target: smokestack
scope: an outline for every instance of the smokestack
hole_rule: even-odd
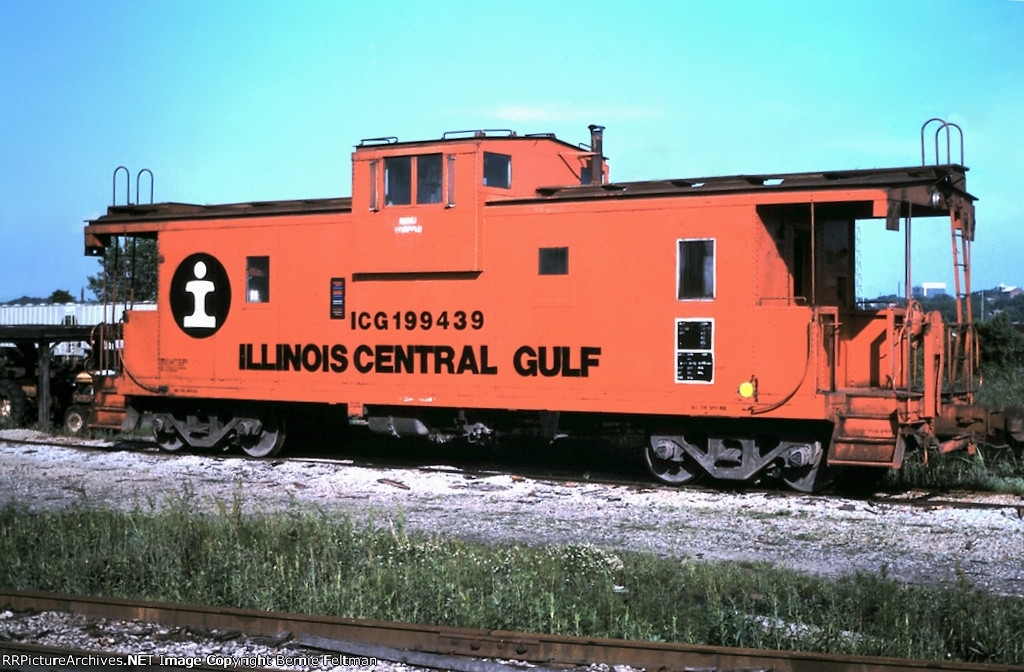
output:
[[[603,184],[604,165],[603,148],[603,132],[605,127],[593,124],[589,126],[591,135],[591,149],[594,154],[591,161],[590,184]]]

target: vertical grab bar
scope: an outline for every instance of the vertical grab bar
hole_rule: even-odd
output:
[[[137,173],[136,180],[136,197],[141,205],[141,196],[140,181],[143,173],[149,174],[150,184],[150,199],[149,204],[153,204],[154,184],[154,177],[152,171],[147,168],[143,168]]]
[[[126,166],[119,166],[114,170],[112,179],[113,183],[112,200],[111,205],[116,205],[116,194],[117,176],[119,172],[123,170],[125,174],[126,192],[127,190],[126,200],[126,204],[131,204],[130,197],[130,172]]]
[[[936,129],[934,138],[935,160],[935,165],[940,165],[939,137],[942,131],[946,131],[947,148],[946,163],[951,164],[951,135],[950,128],[954,128],[959,132],[960,148],[960,158],[959,165],[964,165],[964,137],[961,127],[955,123],[949,122],[937,117],[933,117],[925,122],[921,128],[921,148],[922,166],[926,165],[925,140],[925,129],[933,122],[938,122],[940,126]]]

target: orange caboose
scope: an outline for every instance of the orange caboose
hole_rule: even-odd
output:
[[[773,474],[800,491],[818,488],[841,466],[900,467],[907,445],[935,446],[949,407],[971,402],[973,342],[969,314],[949,331],[936,313],[924,314],[914,302],[865,310],[855,298],[856,220],[876,219],[902,247],[901,221],[943,216],[963,257],[955,268],[966,272],[975,214],[961,165],[609,183],[600,127],[592,127],[591,147],[582,149],[546,135],[481,132],[449,134],[435,141],[399,142],[392,138],[362,141],[353,152],[352,198],[200,206],[174,203],[116,206],[86,226],[86,251],[96,254],[122,236],[156,237],[159,257],[158,311],[126,314],[122,366],[105,387],[124,399],[132,419],[150,413],[158,442],[168,450],[237,444],[254,457],[278,452],[294,410],[339,416],[378,433],[484,443],[530,427],[549,441],[614,425],[643,435],[646,460],[659,480],[683,484],[705,473],[720,479],[749,480]]]

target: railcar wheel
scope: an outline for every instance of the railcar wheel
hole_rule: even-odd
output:
[[[259,420],[244,419],[240,423],[240,430],[238,436],[238,442],[243,451],[250,457],[258,458],[269,457],[278,453],[284,445],[285,437],[285,431],[284,420],[275,413],[269,412],[260,416]]]
[[[88,410],[82,406],[76,404],[69,407],[65,413],[63,421],[65,430],[72,435],[80,435],[86,428],[89,414]]]
[[[652,476],[663,484],[677,486],[695,482],[703,476],[704,472],[676,441],[668,437],[652,436],[644,452],[645,461]]]
[[[154,438],[160,448],[165,451],[170,452],[178,452],[184,445],[184,441],[175,428],[173,422],[165,414],[156,414],[153,418],[152,426]]]
[[[16,381],[9,379],[0,379],[0,427],[18,427],[24,422],[26,412],[27,398],[21,387]]]

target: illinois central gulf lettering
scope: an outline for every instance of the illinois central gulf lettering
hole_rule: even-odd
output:
[[[269,371],[300,371],[334,373],[345,373],[351,368],[362,374],[498,375],[499,367],[493,363],[488,345],[465,345],[461,346],[405,344],[363,344],[350,348],[342,344],[285,343],[269,344],[240,343],[238,353],[238,370]],[[600,365],[601,347],[537,346],[523,345],[516,350],[512,358],[512,367],[517,374],[524,377],[545,377],[588,378],[592,369]]]
[[[590,369],[599,365],[600,347],[580,347],[578,356],[574,357],[572,348],[565,346],[521,346],[515,353],[513,359],[514,370],[521,376],[530,377],[540,376],[549,377],[588,377]]]
[[[271,345],[264,343],[257,346],[250,344],[239,344],[239,370],[262,370],[283,371],[294,370],[319,371],[341,373],[348,369],[348,359],[346,346],[339,344],[330,345],[304,344],[275,344],[271,350]]]
[[[245,343],[239,345],[239,369],[244,370],[345,372],[351,364],[358,373],[416,373],[496,375],[499,369],[491,363],[488,345],[465,345],[459,349],[446,345],[359,345],[352,351],[351,358],[347,346],[340,344],[259,344]]]
[[[476,347],[469,345],[463,346],[458,355],[455,347],[444,345],[378,345],[374,346],[360,345],[354,350],[354,367],[361,373],[432,373],[493,375],[498,373],[497,367],[490,364],[488,346],[483,345]]]

